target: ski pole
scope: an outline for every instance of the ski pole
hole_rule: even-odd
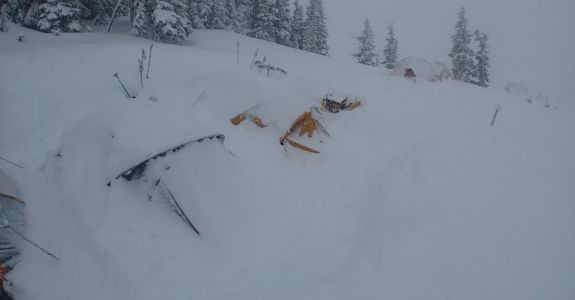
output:
[[[128,91],[120,79],[117,72],[113,76],[117,78],[117,79],[121,85],[125,92],[128,97],[133,99],[137,97],[130,95]]]

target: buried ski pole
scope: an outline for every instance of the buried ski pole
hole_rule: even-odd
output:
[[[61,260],[60,259],[60,258],[56,256],[47,250],[43,248],[25,236],[11,227],[10,225],[6,225],[6,226],[0,228],[5,228],[9,229],[24,240],[44,253],[51,257],[57,261]]]
[[[120,79],[117,72],[113,76],[117,78],[118,81],[121,85],[125,92],[128,97],[132,99],[137,98],[134,96],[130,95],[128,91]]]
[[[199,236],[201,235],[197,228],[195,227],[183,210],[176,199],[172,193],[166,185],[166,191],[167,191],[175,206],[176,211],[178,215],[183,218],[186,223],[190,226],[195,233]]]
[[[494,116],[493,114],[492,120],[490,124],[490,126],[494,126],[499,110],[500,112],[501,106],[502,105],[497,105],[495,109]]]
[[[29,243],[33,246],[40,250],[57,261],[60,261],[59,257],[56,256],[50,252],[40,246],[19,232],[12,228],[7,219],[5,215],[1,214],[4,220],[4,226],[0,227],[0,229],[9,229],[24,240],[25,241]]]
[[[24,167],[20,165],[4,158],[2,157],[0,157],[0,160],[2,160],[17,167],[22,168]]]

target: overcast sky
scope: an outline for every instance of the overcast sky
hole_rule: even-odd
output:
[[[338,59],[353,60],[350,55],[357,50],[357,44],[353,37],[361,33],[364,18],[369,17],[376,36],[376,45],[379,51],[383,49],[387,23],[395,23],[399,39],[400,57],[415,56],[448,62],[447,54],[451,46],[450,37],[453,33],[458,10],[462,6],[466,6],[470,30],[478,29],[488,34],[490,38],[493,82],[497,84],[513,81],[524,83],[536,92],[541,89],[547,91],[553,96],[564,98],[575,94],[575,0],[372,0],[323,0],[324,3],[330,36],[331,56]]]

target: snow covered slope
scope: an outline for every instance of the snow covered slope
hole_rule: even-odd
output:
[[[142,48],[148,49],[150,41],[103,33],[47,35],[21,29],[0,34],[0,155],[25,165],[22,170],[0,165],[18,184],[27,203],[27,235],[61,258],[57,262],[29,245],[24,245],[22,260],[10,274],[16,299],[462,299],[574,299],[575,266],[575,175],[574,104],[552,101],[552,108],[496,89],[486,89],[454,82],[412,82],[386,75],[382,69],[340,63],[327,58],[224,32],[196,31],[188,43],[181,46],[154,44],[149,78],[140,89],[137,61]],[[113,180],[109,188],[106,183],[132,165],[171,146],[217,132],[226,135],[225,144],[206,143],[191,147],[154,164],[155,170],[167,174],[163,178],[202,235],[198,236],[159,199],[147,200],[149,182]],[[316,136],[308,142],[322,152],[317,155],[279,146],[278,139],[298,115],[318,103],[330,91],[362,99],[362,107],[353,111],[324,115],[322,122],[331,136]],[[231,116],[254,107],[269,127],[261,130],[248,123],[235,127],[228,121]],[[271,63],[287,70],[287,74],[262,75],[250,67],[255,49]],[[117,73],[137,99],[127,99],[112,74]],[[494,126],[489,126],[496,106],[502,105]],[[15,41],[18,31],[25,32],[25,42]],[[236,41],[240,41],[240,65],[236,60]]]

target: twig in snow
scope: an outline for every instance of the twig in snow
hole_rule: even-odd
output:
[[[153,44],[151,44],[149,50],[149,54],[147,70],[146,79],[149,79],[149,73],[151,60],[152,54]]]
[[[490,126],[494,126],[498,113],[501,108],[500,104],[499,106],[498,104],[495,109],[495,110],[492,120],[490,124]]]
[[[237,63],[239,66],[240,62],[240,42],[238,41],[236,42],[237,48]]]
[[[193,106],[194,106],[201,100],[205,98],[206,98],[207,94],[207,88],[204,88],[200,94],[196,99],[192,105]]]
[[[113,24],[114,20],[115,22],[117,12],[119,8],[120,7],[123,0],[117,0],[116,4],[112,13],[112,16],[111,16],[107,31],[109,33]]]
[[[141,54],[141,58],[137,60],[138,62],[138,67],[140,75],[141,88],[143,89],[144,88],[143,83],[143,76],[144,66],[144,62],[146,59],[146,54],[144,49],[142,49]]]
[[[126,88],[120,79],[118,75],[118,73],[116,73],[112,76],[116,77],[118,81],[121,85],[125,92],[128,97],[132,99],[136,98],[136,97],[131,95]]]
[[[20,165],[4,158],[2,157],[0,157],[0,160],[2,160],[17,167],[22,168],[24,167]]]
[[[252,69],[253,65],[254,65],[256,58],[258,55],[259,49],[258,47],[255,51],[254,56],[252,60],[252,62],[250,66],[250,69]]]

